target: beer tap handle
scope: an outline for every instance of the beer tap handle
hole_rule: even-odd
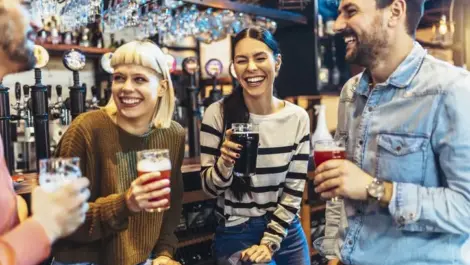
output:
[[[97,98],[97,90],[96,86],[92,86],[91,89],[92,96],[95,98]]]
[[[68,99],[65,99],[64,104],[66,109],[70,110],[70,98],[66,98]]]
[[[23,93],[25,97],[25,98],[29,97],[30,89],[29,85],[24,85],[23,88]]]
[[[56,88],[56,93],[58,98],[62,97],[62,87],[61,85],[57,85]]]
[[[15,85],[15,98],[18,103],[21,99],[21,84],[18,82],[16,82]]]
[[[87,95],[87,85],[84,83],[82,83],[82,87],[84,92],[84,98],[86,101]]]
[[[47,93],[49,101],[50,103],[52,96],[52,87],[51,85],[47,85]]]

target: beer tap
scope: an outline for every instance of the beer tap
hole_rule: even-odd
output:
[[[86,109],[89,110],[95,110],[100,109],[98,103],[97,94],[97,90],[96,86],[92,86],[91,89],[92,97],[93,98],[86,101]]]
[[[34,126],[33,128],[34,122],[34,118],[32,114],[32,100],[30,96],[30,92],[31,88],[29,85],[24,85],[23,88],[23,94],[24,96],[22,104],[22,109],[24,114],[23,118],[25,121],[25,128],[29,128],[31,131],[33,135],[34,132]]]
[[[111,61],[113,54],[114,53],[107,53],[103,55],[101,59],[101,63],[100,63],[102,68],[108,75],[108,79],[107,86],[104,90],[104,99],[100,102],[99,106],[104,106],[108,103],[111,96],[112,79],[112,75],[114,71],[114,70],[111,66]]]
[[[11,139],[11,126],[10,122],[11,118],[10,113],[9,92],[9,88],[3,86],[2,80],[0,80],[0,134],[2,139],[2,143],[4,147],[4,154],[7,165],[10,173],[13,173],[14,167],[14,160],[13,147]]]
[[[57,100],[53,105],[51,113],[52,113],[52,119],[60,119],[60,123],[62,126],[66,126],[70,125],[70,110],[66,107],[65,103],[62,98],[62,86],[57,84],[56,88]]]
[[[72,119],[75,119],[77,116],[86,111],[85,106],[85,92],[84,88],[81,84],[80,86],[79,71],[85,67],[86,63],[86,59],[84,54],[80,50],[76,49],[72,49],[64,53],[63,59],[63,63],[65,67],[69,70],[73,72],[73,86],[69,87],[70,93],[70,108]]]
[[[34,55],[36,56],[36,65],[34,70],[35,84],[31,88],[32,110],[32,115],[34,119],[34,132],[36,148],[37,168],[39,168],[38,164],[40,159],[49,158],[50,154],[49,141],[49,123],[48,108],[47,87],[42,84],[42,75],[41,68],[45,67],[49,61],[49,55],[47,51],[43,46],[35,45]]]
[[[188,57],[183,60],[183,71],[189,78],[189,85],[187,88],[188,97],[187,95],[188,102],[186,102],[187,110],[189,142],[189,151],[190,157],[195,157],[200,155],[199,134],[199,128],[198,124],[199,120],[198,113],[198,103],[197,94],[198,92],[196,84],[196,73],[198,72],[199,66],[196,57]]]
[[[210,92],[209,97],[206,97],[203,104],[205,108],[206,108],[213,103],[218,101],[223,98],[222,91],[222,90],[217,88],[217,80],[218,76],[222,73],[223,67],[222,63],[220,60],[216,59],[211,59],[205,64],[205,69],[208,75],[212,78],[213,86],[211,91]]]

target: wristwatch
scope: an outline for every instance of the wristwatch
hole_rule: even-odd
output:
[[[377,201],[380,201],[381,199],[385,194],[385,186],[383,181],[379,180],[376,178],[374,178],[372,182],[368,185],[367,185],[366,189],[368,193],[368,195]]]
[[[277,244],[273,242],[268,241],[263,243],[265,245],[266,245],[271,252],[272,253],[273,253],[279,250],[280,248],[281,247]]]

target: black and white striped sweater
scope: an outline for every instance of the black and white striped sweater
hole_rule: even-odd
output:
[[[200,140],[201,145],[202,187],[207,194],[217,199],[217,211],[226,218],[226,226],[238,225],[245,222],[251,217],[262,216],[269,212],[273,214],[271,221],[268,226],[260,243],[272,242],[280,244],[286,235],[287,230],[299,211],[307,175],[307,167],[310,149],[309,144],[309,117],[306,111],[300,107],[288,102],[282,110],[269,115],[262,115],[250,114],[250,122],[259,125],[260,145],[258,153],[256,175],[251,178],[251,196],[245,195],[241,201],[237,200],[230,189],[233,167],[227,168],[220,157],[219,144],[223,137],[222,100],[213,104],[207,108],[202,122]]]

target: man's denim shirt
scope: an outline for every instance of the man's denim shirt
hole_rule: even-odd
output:
[[[379,84],[369,90],[369,73],[365,72],[349,80],[343,89],[340,98],[338,127],[336,137],[346,140],[348,158],[373,177],[393,182],[395,190],[388,208],[383,208],[373,201],[365,202],[344,200],[348,226],[339,229],[336,245],[337,252],[344,264],[373,265],[395,265],[470,264],[470,73],[465,70],[452,66],[429,55],[419,44],[415,43],[412,51],[385,83]]]

